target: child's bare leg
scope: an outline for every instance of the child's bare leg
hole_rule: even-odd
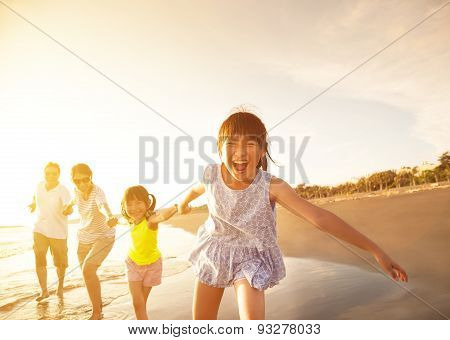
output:
[[[197,279],[195,285],[194,291],[193,308],[193,320],[212,320],[217,319],[218,312],[221,300],[224,292],[224,288],[218,288],[212,287],[202,283]]]
[[[149,294],[152,288],[153,287],[148,287],[144,286],[142,287],[143,293],[143,294],[145,302],[147,302]]]
[[[149,287],[143,286],[143,293],[145,304],[146,307],[147,305],[147,303],[150,292],[152,288],[153,287]],[[148,313],[147,316],[148,318]]]
[[[239,310],[240,320],[261,320],[265,319],[265,297],[264,292],[251,287],[249,283],[246,279],[242,279],[234,282],[234,286],[238,304]]]
[[[130,294],[131,292],[136,318],[138,320],[148,320],[148,317],[146,307],[146,302],[151,289],[151,287],[143,287],[142,281],[130,281],[129,284]]]

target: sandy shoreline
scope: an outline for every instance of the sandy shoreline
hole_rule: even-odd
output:
[[[375,263],[368,254],[348,245],[343,246],[311,225],[282,208],[277,208],[279,243],[285,258],[287,276],[280,284],[266,292],[266,318],[271,319],[442,319],[450,316],[450,209],[450,188],[438,188],[404,194],[320,203],[322,207],[333,212],[367,235],[382,247],[408,271],[410,283],[395,283],[372,267]],[[149,299],[148,308],[150,319],[190,319],[194,275],[186,260],[186,255],[195,237],[196,230],[207,217],[207,212],[197,211],[187,216],[176,216],[169,221],[174,228],[164,227],[160,241],[165,259],[165,271],[162,285],[154,288]],[[21,308],[21,304],[14,305],[8,310],[0,309],[0,318],[25,319],[53,318],[72,319],[84,318],[90,309],[83,285],[66,290],[63,306],[53,295],[44,306],[31,301]],[[134,315],[126,280],[123,274],[114,269],[106,280],[102,278],[102,289],[105,304],[104,313],[106,319],[133,319]],[[225,293],[219,315],[219,319],[238,319],[233,289],[229,288]],[[171,253],[175,240],[183,240],[176,245],[178,252]],[[103,275],[108,277],[107,266]]]

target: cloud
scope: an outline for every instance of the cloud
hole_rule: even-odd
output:
[[[411,132],[424,142],[433,145],[437,155],[450,147],[450,81],[450,69],[448,65],[450,58],[449,34],[450,30],[450,6],[448,6],[362,67],[350,75],[325,95],[382,102],[408,112],[413,116],[415,121]],[[315,15],[318,23],[310,26],[304,24],[300,35],[296,35],[298,28],[294,15],[284,16],[291,28],[291,34],[288,40],[299,37],[297,45],[291,44],[291,53],[283,54],[270,52],[260,57],[258,62],[265,65],[270,72],[282,74],[292,78],[296,83],[307,84],[318,92],[327,87],[409,29],[440,6],[443,2],[381,3],[366,1],[347,1],[341,6],[331,3],[323,13],[307,13],[311,16]],[[302,20],[306,14],[301,14],[296,20]]]

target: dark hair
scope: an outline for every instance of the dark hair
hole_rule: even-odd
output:
[[[264,124],[259,117],[252,113],[247,111],[243,107],[239,107],[237,112],[232,113],[222,124],[219,130],[217,144],[219,152],[221,154],[221,149],[227,138],[238,135],[239,136],[246,136],[254,139],[265,152],[266,154],[262,157],[258,163],[257,168],[262,167],[263,170],[267,170],[267,160],[266,153],[272,162],[274,162],[269,153],[267,138],[268,134]]]
[[[140,185],[136,185],[138,186],[133,186],[126,189],[121,202],[121,212],[125,219],[131,224],[131,217],[127,214],[126,209],[126,202],[132,199],[134,199],[145,202],[148,208],[147,210],[146,217],[151,216],[154,212],[156,204],[156,199],[153,194],[149,194],[146,188]]]
[[[83,163],[79,163],[75,165],[74,165],[71,170],[71,177],[73,178],[75,174],[75,173],[79,173],[89,175],[87,176],[92,177],[92,171],[88,165]]]
[[[54,162],[49,162],[45,165],[44,170],[45,170],[50,167],[53,167],[57,169],[59,174],[60,172],[60,168],[59,164],[58,164]]]

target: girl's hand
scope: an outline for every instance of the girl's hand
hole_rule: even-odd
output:
[[[393,279],[397,281],[400,280],[406,282],[408,281],[408,277],[404,269],[398,264],[394,261],[385,253],[381,251],[376,253],[375,252],[374,256],[377,261],[382,269]]]
[[[109,216],[106,223],[107,223],[108,227],[112,228],[113,227],[117,225],[118,223],[118,219],[114,216],[110,215],[112,216]]]
[[[178,213],[181,214],[186,214],[190,212],[191,212],[191,207],[188,205],[179,204],[178,207]]]

